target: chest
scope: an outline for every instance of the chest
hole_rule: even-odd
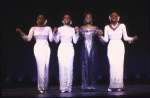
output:
[[[109,35],[121,35],[123,31],[124,30],[120,27],[116,28],[118,29],[113,30],[109,27],[108,26],[107,33]]]
[[[75,31],[73,30],[75,29],[67,28],[60,28],[62,29],[58,29],[59,35],[62,36],[72,37]]]
[[[49,29],[47,28],[41,27],[39,28],[35,28],[34,31],[34,35],[48,35]]]

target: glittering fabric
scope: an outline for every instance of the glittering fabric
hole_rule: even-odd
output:
[[[92,30],[89,31],[87,30],[82,26],[81,25],[80,32],[80,39],[82,40],[81,51],[81,57],[80,55],[81,59],[82,73],[82,84],[81,89],[95,89],[97,86],[97,72],[96,68],[97,70],[98,58],[98,51],[96,41],[97,39],[98,41],[98,37],[97,33],[99,29],[100,28],[96,27]]]

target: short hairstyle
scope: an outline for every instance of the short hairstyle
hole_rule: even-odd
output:
[[[88,13],[89,14],[92,16],[93,19],[93,14],[90,12],[85,12],[84,15],[84,19]]]
[[[64,14],[62,20],[63,20],[65,15],[69,15],[70,16],[70,20],[71,20],[71,16],[68,14]]]

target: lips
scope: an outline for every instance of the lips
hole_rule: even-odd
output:
[[[114,21],[117,19],[112,19]]]

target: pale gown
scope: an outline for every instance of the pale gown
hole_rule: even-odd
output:
[[[79,36],[79,34],[75,32],[74,28],[70,26],[65,25],[58,28],[58,30],[57,35],[54,34],[54,39],[56,43],[58,43],[60,39],[61,42],[58,48],[57,56],[58,56],[59,69],[59,73],[60,89],[62,91],[71,91],[72,89],[72,85],[73,73],[73,69],[74,53],[74,48],[72,43],[72,39],[75,44],[76,44],[78,40]]]
[[[125,48],[122,40],[121,39],[123,34],[123,37],[125,41],[129,41],[133,40],[133,37],[129,37],[127,36],[126,27],[124,24],[120,24],[116,30],[114,31],[107,25],[105,26],[104,33],[104,38],[103,36],[99,38],[104,42],[107,43],[108,41],[109,40],[110,40],[107,48],[107,54],[109,62],[110,68],[110,81],[109,88],[123,88],[124,84],[123,83],[124,62],[124,60]]]
[[[53,36],[51,27],[47,26],[45,27],[32,27],[30,30],[28,35],[23,36],[23,40],[25,38],[28,40],[26,41],[30,41],[34,35],[36,42],[34,46],[34,54],[36,61],[37,65],[37,69],[38,83],[38,90],[47,90],[48,83],[49,77],[49,69],[50,53],[50,48],[48,42],[48,37],[51,42],[53,41]]]

